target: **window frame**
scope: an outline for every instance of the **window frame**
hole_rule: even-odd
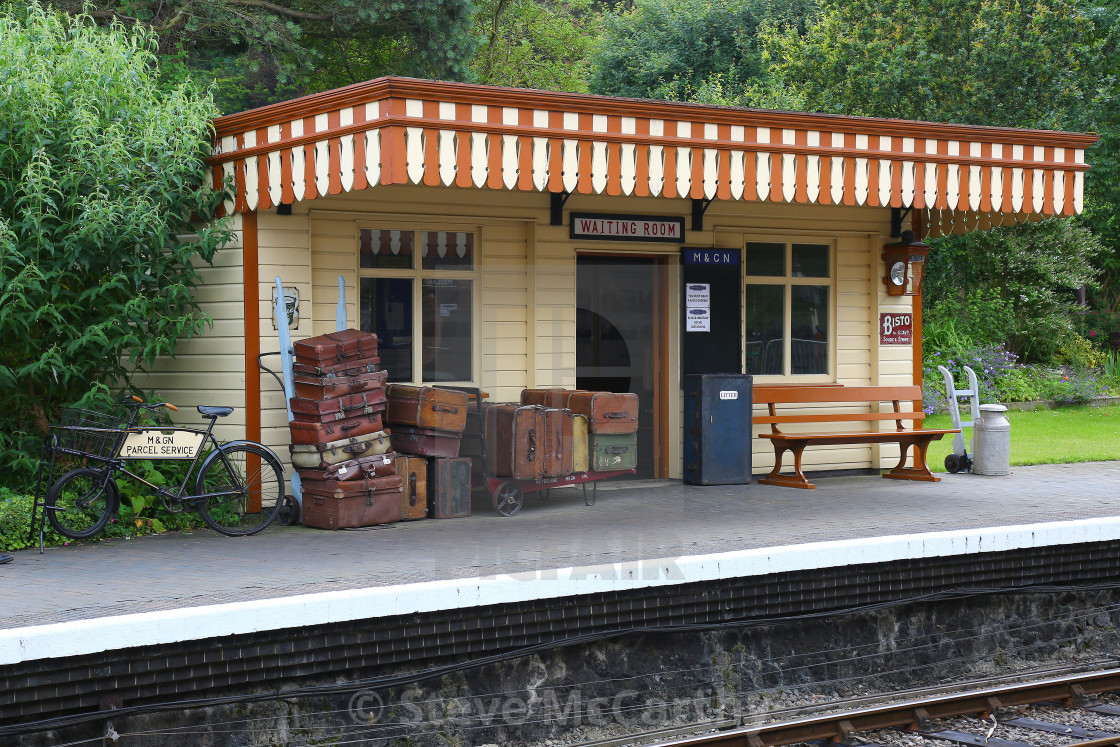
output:
[[[754,378],[760,382],[831,383],[836,379],[837,342],[837,239],[830,237],[780,234],[776,235],[744,235],[743,246],[742,276],[743,308],[741,321],[743,332],[743,366],[746,371],[747,331],[747,312],[746,295],[748,287],[753,285],[777,286],[783,288],[783,333],[782,374],[754,374]],[[820,374],[792,374],[792,286],[825,286],[829,290],[826,371]],[[750,243],[784,244],[784,275],[759,276],[747,274],[747,258]],[[792,275],[794,244],[808,244],[828,247],[829,273],[827,277],[809,277]]]
[[[482,305],[481,301],[482,275],[481,269],[483,234],[483,228],[476,224],[437,223],[405,219],[397,221],[356,221],[353,235],[356,307],[359,324],[361,317],[361,281],[365,278],[411,279],[412,321],[412,345],[411,356],[412,380],[405,383],[429,386],[476,386],[481,379],[480,372],[482,361]],[[469,365],[471,379],[427,382],[423,380],[423,280],[428,278],[471,280],[471,359]],[[413,232],[414,267],[410,269],[361,267],[361,234],[363,230],[393,230]],[[421,233],[438,231],[473,233],[473,262],[470,268],[440,269],[422,269]]]

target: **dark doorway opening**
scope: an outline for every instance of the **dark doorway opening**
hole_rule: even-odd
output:
[[[665,406],[666,372],[664,361],[667,344],[666,261],[659,257],[631,257],[580,255],[577,260],[576,385],[578,389],[636,393],[639,399],[639,416],[637,476],[642,478],[667,477],[667,422]]]

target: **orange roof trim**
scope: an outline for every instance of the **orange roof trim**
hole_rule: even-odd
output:
[[[1096,135],[729,108],[395,78],[384,78],[216,119],[213,164],[215,184],[231,178],[236,191],[226,211],[244,212],[385,184],[410,184],[532,191],[916,208],[929,211],[932,227],[961,215],[1034,216],[1076,214],[1082,210],[1085,149],[1097,141]]]

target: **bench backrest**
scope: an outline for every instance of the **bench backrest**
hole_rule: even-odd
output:
[[[920,428],[926,414],[920,409],[912,412],[902,411],[899,403],[922,400],[922,388],[915,385],[883,386],[787,385],[761,385],[752,387],[753,403],[767,405],[768,415],[755,414],[753,418],[754,423],[770,424],[773,432],[780,433],[779,423],[861,422],[894,420],[898,430],[906,430],[903,421],[911,421],[914,428]],[[777,407],[781,405],[836,404],[878,404],[884,402],[892,402],[892,409],[885,412],[820,412],[820,408],[804,408],[796,414],[778,414]]]

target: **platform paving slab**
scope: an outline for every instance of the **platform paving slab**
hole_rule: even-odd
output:
[[[766,486],[687,486],[675,481],[601,483],[595,506],[586,506],[581,488],[555,489],[548,498],[530,494],[520,515],[502,518],[476,497],[474,515],[463,519],[418,521],[360,530],[327,531],[301,527],[273,527],[252,538],[227,538],[206,530],[125,540],[120,539],[17,552],[15,562],[0,567],[0,630],[165,610],[444,580],[496,576],[533,576],[552,569],[711,554],[854,539],[890,538],[905,535],[1120,517],[1120,462],[1018,467],[1010,476],[948,475],[939,483],[901,482],[866,475],[816,478],[816,491]]]

